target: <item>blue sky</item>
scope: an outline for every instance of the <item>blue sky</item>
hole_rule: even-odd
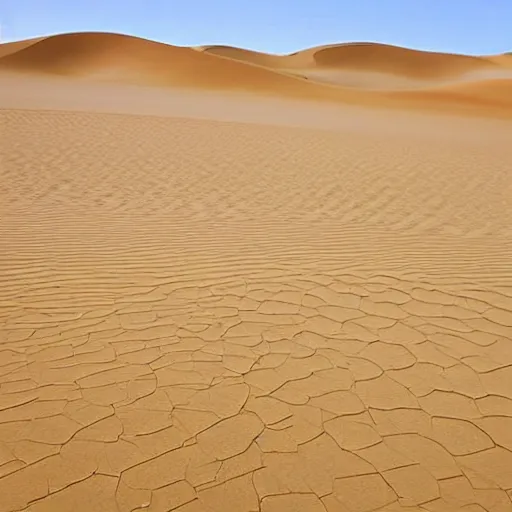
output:
[[[512,0],[209,0],[80,0],[0,0],[0,24],[2,41],[21,39],[56,33],[80,31],[102,31],[127,33],[178,45],[227,44],[276,53],[286,53],[312,46],[328,43],[354,41],[375,41],[422,49],[474,54],[490,54],[512,51]]]

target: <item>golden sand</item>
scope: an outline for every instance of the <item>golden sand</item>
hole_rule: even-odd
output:
[[[508,55],[480,58],[427,53],[376,45],[346,45],[307,50],[291,56],[270,56],[237,49],[180,48],[118,35],[72,34],[0,46],[0,511],[359,512],[503,512],[512,510],[512,100]],[[314,77],[329,70],[330,84]],[[336,79],[351,76],[351,87]]]

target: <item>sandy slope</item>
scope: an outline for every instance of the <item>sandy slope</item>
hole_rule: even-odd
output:
[[[304,94],[314,96],[315,92],[323,88],[313,86],[295,77],[286,76],[268,69],[210,55],[187,48],[173,46],[137,38],[114,34],[92,33],[80,33],[48,37],[0,59],[0,69],[51,74],[74,77],[84,77],[148,85],[171,86],[199,86],[203,88],[236,88],[268,92],[273,91],[290,94]]]
[[[490,56],[489,59],[498,64],[506,68],[512,68],[512,53],[504,53],[506,54],[496,55]]]
[[[486,69],[496,67],[488,58],[420,51],[388,45],[373,43],[351,43],[316,47],[300,51],[289,55],[275,56],[233,47],[219,46],[211,46],[201,47],[204,52],[271,67],[282,68],[306,68],[310,67],[327,68],[338,68],[360,70],[369,70],[432,78],[437,78],[441,76],[456,76],[461,73],[472,72],[478,69]]]
[[[512,111],[512,69],[491,58],[429,53],[384,45],[370,44],[337,45],[310,49],[288,56],[275,56],[227,47],[205,47],[201,49],[178,47],[123,35],[100,33],[77,33],[53,36],[19,43],[0,45],[0,71],[44,74],[92,80],[160,87],[192,87],[204,89],[241,91],[289,98],[362,105],[377,107],[431,109],[498,117],[511,117]],[[440,95],[434,89],[448,86],[456,101],[448,101],[451,95]],[[498,95],[491,94],[496,88],[486,83],[502,80]],[[467,84],[476,82],[482,84],[468,89]]]
[[[0,44],[0,58],[17,52],[45,39],[45,37],[41,37],[39,38],[34,38],[26,40],[4,43]]]
[[[457,83],[475,79],[512,78],[512,72],[508,68],[506,56],[479,57],[420,51],[388,45],[373,43],[353,43],[317,47],[282,56],[272,55],[226,46],[212,46],[200,47],[201,51],[241,61],[260,65],[306,77],[313,80],[350,87],[369,89],[413,89],[429,87],[439,82],[448,82]]]
[[[425,512],[511,511],[512,507],[512,164],[510,153],[511,120],[446,115],[463,93],[471,112],[492,112],[474,104],[475,95],[506,98],[509,84],[499,80],[446,86],[439,84],[430,92],[443,115],[311,101],[284,101],[283,96],[227,92],[223,89],[241,68],[272,89],[277,80],[300,82],[269,70],[201,52],[109,37],[97,39],[93,49],[79,39],[48,39],[15,51],[0,60],[8,70],[0,78],[0,512],[92,511],[267,512]],[[116,61],[123,71],[104,81],[96,77],[108,69]],[[400,105],[417,107],[415,92],[400,93]],[[175,57],[172,71],[158,66],[169,54]],[[129,85],[128,74],[136,71],[136,85]],[[225,76],[210,76],[224,65]]]

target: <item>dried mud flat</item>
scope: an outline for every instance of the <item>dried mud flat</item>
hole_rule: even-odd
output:
[[[123,113],[101,112],[104,107],[57,108],[58,104],[10,108],[2,104],[0,159],[0,511],[287,512],[512,511],[512,178],[508,121],[415,115],[336,113],[308,124],[313,106],[294,108],[294,126],[286,126],[287,106],[269,106],[266,120],[226,121],[229,113],[212,106],[206,119],[143,114],[148,96],[134,92]]]

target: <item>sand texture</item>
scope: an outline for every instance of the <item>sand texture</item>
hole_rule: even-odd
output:
[[[512,109],[509,56],[471,57],[430,54],[386,46],[346,45],[307,50],[290,56],[273,56],[224,47],[180,48],[117,35],[73,34],[0,46],[0,512],[296,512],[511,512],[512,508]],[[354,77],[353,87],[310,78],[327,70],[331,77]]]

